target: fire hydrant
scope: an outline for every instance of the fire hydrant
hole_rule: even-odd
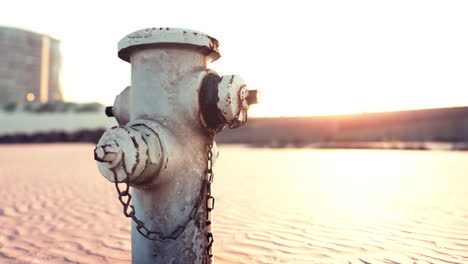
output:
[[[220,76],[208,68],[208,64],[220,57],[217,40],[201,32],[177,28],[147,28],[127,35],[118,44],[118,57],[131,63],[131,85],[123,90],[116,98],[113,106],[106,108],[106,115],[115,117],[119,126],[108,129],[98,142],[94,155],[103,176],[115,184],[124,214],[132,219],[132,263],[212,263],[212,247],[213,241],[211,212],[215,201],[212,195],[213,165],[218,154],[214,138],[224,127],[237,127],[247,122],[247,109],[258,101],[257,90],[248,90],[243,80],[237,75]]]

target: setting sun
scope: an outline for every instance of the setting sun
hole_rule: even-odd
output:
[[[32,93],[28,93],[26,96],[27,101],[31,102],[35,100],[35,95]]]

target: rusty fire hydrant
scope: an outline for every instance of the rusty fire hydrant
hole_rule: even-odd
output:
[[[98,142],[94,155],[101,173],[117,187],[118,197],[124,208],[124,214],[132,219],[132,263],[211,263],[213,236],[211,232],[211,211],[214,205],[214,198],[211,192],[211,183],[214,176],[212,166],[218,154],[213,137],[225,127],[236,127],[246,123],[248,106],[258,102],[257,90],[248,90],[243,80],[237,75],[220,75],[206,67],[220,57],[217,40],[203,33],[193,30],[174,28],[147,28],[127,35],[118,44],[118,57],[131,63],[131,85],[122,91],[116,98],[113,106],[106,109],[106,115],[115,117],[119,126],[108,129]]]

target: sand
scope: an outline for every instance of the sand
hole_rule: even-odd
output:
[[[22,146],[0,146],[1,167],[0,171],[2,186],[0,190],[0,263],[130,263],[130,234],[129,221],[121,215],[120,207],[115,201],[115,193],[112,185],[107,183],[105,179],[99,176],[92,154],[92,145],[26,145]]]
[[[448,152],[347,150],[270,150],[220,146],[221,154],[217,163],[214,190],[216,198],[214,225],[216,263],[404,263],[468,263],[468,153]],[[93,146],[89,144],[51,144],[47,145],[0,145],[0,263],[131,263],[130,222],[124,217],[113,186],[99,174],[92,155]]]

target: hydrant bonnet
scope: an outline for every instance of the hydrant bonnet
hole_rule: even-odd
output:
[[[187,49],[187,46],[199,51],[209,57],[213,61],[217,60],[220,56],[219,49],[219,42],[215,39],[202,32],[187,29],[162,27],[158,28],[154,27],[152,28],[148,28],[136,31],[126,36],[118,42],[118,57],[125,61],[130,62],[130,55],[134,49],[140,49],[146,47],[171,47],[183,46]]]

